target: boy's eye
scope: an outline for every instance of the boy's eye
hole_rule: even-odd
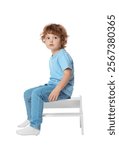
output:
[[[56,39],[59,37],[54,37]]]
[[[47,39],[50,39],[50,37],[47,37]]]

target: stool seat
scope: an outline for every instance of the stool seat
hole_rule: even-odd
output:
[[[80,104],[80,97],[73,97],[70,99],[65,99],[51,102],[45,102],[44,104],[44,108],[79,108]]]

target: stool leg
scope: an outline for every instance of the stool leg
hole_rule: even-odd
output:
[[[80,96],[80,125],[82,136],[84,133],[84,127],[83,120],[83,116],[82,103],[82,96]]]

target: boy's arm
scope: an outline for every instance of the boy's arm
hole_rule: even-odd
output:
[[[71,76],[71,74],[72,70],[68,68],[65,70],[64,69],[64,73],[63,77],[59,83],[50,94],[48,98],[50,100],[48,101],[53,101],[57,100],[58,96],[59,96],[60,92],[67,84],[68,83]]]

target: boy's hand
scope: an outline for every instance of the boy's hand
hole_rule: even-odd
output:
[[[69,81],[71,74],[71,69],[68,68],[64,70],[64,72],[63,77],[59,83],[55,88],[50,94],[48,98],[49,101],[56,101],[57,100],[61,90],[66,86]]]
[[[56,101],[57,100],[60,93],[60,90],[57,88],[55,88],[50,94],[48,98],[49,101]]]

